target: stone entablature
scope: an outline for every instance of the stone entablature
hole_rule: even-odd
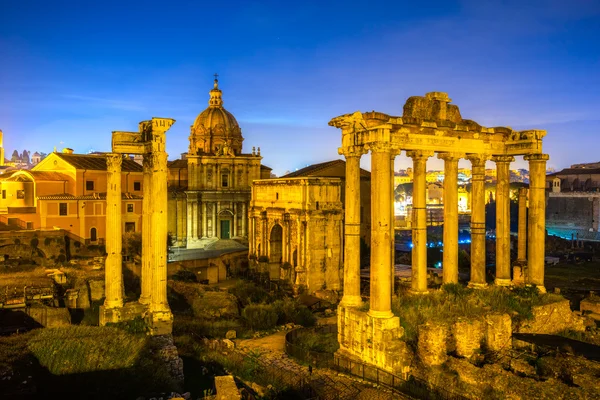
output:
[[[416,294],[428,293],[427,277],[426,161],[436,153],[445,162],[444,203],[444,248],[443,283],[458,283],[458,198],[452,193],[458,193],[458,159],[466,158],[472,164],[471,219],[471,269],[469,286],[479,289],[486,286],[485,178],[486,174],[485,165],[488,160],[495,162],[497,171],[496,200],[496,285],[511,285],[510,257],[509,200],[510,164],[516,155],[524,156],[530,167],[529,211],[527,235],[520,230],[519,241],[520,257],[527,244],[527,261],[519,259],[519,270],[525,272],[524,283],[535,285],[544,292],[545,209],[546,165],[549,156],[542,153],[542,140],[547,132],[543,130],[515,131],[507,127],[486,128],[470,120],[463,119],[457,106],[448,104],[451,100],[445,92],[430,92],[423,97],[415,96],[407,99],[402,117],[392,116],[377,111],[346,114],[332,119],[328,125],[342,129],[342,139],[339,154],[346,156],[345,242],[344,255],[344,295],[339,309],[361,306],[359,248],[355,236],[356,224],[360,220],[357,212],[360,196],[360,186],[357,179],[361,154],[371,151],[371,214],[370,309],[365,318],[384,319],[387,323],[375,324],[359,342],[344,337],[345,333],[355,334],[346,327],[351,323],[350,318],[339,316],[341,351],[392,371],[397,369],[397,363],[381,362],[386,359],[385,349],[388,344],[374,343],[382,338],[394,339],[402,336],[400,324],[391,311],[391,298],[394,285],[393,255],[394,251],[393,202],[394,158],[403,151],[413,160],[412,251],[412,268],[411,291]],[[373,355],[364,355],[364,341],[373,343]],[[524,220],[526,213],[519,213],[520,219]]]
[[[249,239],[250,252],[256,259],[267,257],[271,265],[279,266],[281,277],[291,282],[297,290],[312,293],[320,289],[341,290],[342,258],[341,259],[342,226],[341,180],[337,178],[302,177],[304,178],[285,178],[254,181],[249,215],[250,223]]]

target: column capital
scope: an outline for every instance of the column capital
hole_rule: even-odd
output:
[[[115,172],[120,170],[121,168],[123,158],[122,154],[118,153],[107,153],[106,156],[107,171],[110,172]]]
[[[523,157],[525,161],[534,162],[544,162],[549,160],[549,155],[540,153],[541,154],[530,154],[526,155]]]
[[[492,156],[491,160],[496,163],[508,163],[516,161],[514,160],[516,159],[512,156],[502,155],[495,155],[497,156]]]
[[[528,188],[524,187],[522,187],[518,189],[518,195],[521,196],[527,196]]]
[[[486,161],[490,160],[490,156],[486,154],[471,153],[466,155],[466,159],[470,161],[474,167],[483,166],[484,168]]]
[[[433,151],[419,150],[415,150],[411,151],[407,151],[406,155],[414,160],[419,161],[423,160],[425,161],[432,156],[433,156],[434,152]]]
[[[367,153],[367,150],[362,146],[356,145],[352,145],[354,146],[347,146],[338,148],[338,154],[342,155],[346,158],[353,157],[359,157],[359,159],[362,155]]]
[[[383,142],[379,141],[377,142],[370,143],[365,146],[365,147],[373,153],[382,153],[386,152],[390,153],[393,151],[391,142]]]
[[[437,154],[437,158],[446,161],[458,161],[463,158],[465,158],[465,154],[464,153],[446,152],[442,152]]]

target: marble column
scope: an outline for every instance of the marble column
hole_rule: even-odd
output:
[[[239,203],[232,202],[233,215],[232,216],[232,225],[233,225],[231,229],[232,231],[231,238],[239,236],[238,235],[238,221],[239,211],[237,205]]]
[[[119,308],[123,306],[123,287],[122,264],[122,212],[121,175],[122,155],[117,153],[110,153],[106,155],[107,172],[106,223],[106,247],[107,257],[105,263],[105,300],[104,305],[105,309]]]
[[[153,255],[154,271],[150,309],[153,314],[153,320],[161,320],[165,317],[170,318],[170,310],[167,298],[167,201],[167,182],[168,178],[167,165],[167,154],[162,151],[153,153],[152,199],[153,209],[152,219],[151,248],[143,248],[143,251],[151,251]]]
[[[212,218],[211,216],[212,222],[212,237],[215,238],[216,238],[217,234],[217,226],[216,228],[217,222],[217,203],[212,203],[211,207],[212,213]]]
[[[362,303],[360,292],[360,184],[360,159],[364,151],[362,147],[353,146],[342,150],[346,160],[345,197],[344,252],[344,282],[342,304],[346,306],[357,306]]]
[[[202,233],[201,238],[207,238],[208,236],[207,219],[207,206],[205,201],[201,201],[202,207]]]
[[[510,163],[514,161],[514,157],[510,156],[496,156],[492,159],[496,164],[497,173],[496,182],[496,271],[495,284],[502,286],[511,286],[510,242]]]
[[[545,212],[546,162],[550,157],[546,154],[533,154],[523,157],[529,164],[530,183],[529,192],[529,224],[530,239],[528,245],[528,283],[537,286],[541,292],[545,292],[544,279],[545,243]]]
[[[438,158],[444,160],[444,171],[443,196],[444,212],[443,243],[443,284],[458,283],[458,198],[458,161],[465,156],[457,153],[439,153]]]
[[[413,189],[412,212],[412,240],[413,244],[412,253],[412,268],[411,291],[415,293],[427,293],[427,222],[426,199],[426,163],[428,158],[433,155],[433,152],[427,151],[408,151],[407,156],[412,158],[413,162]]]
[[[142,216],[142,249],[150,248],[150,242],[152,233],[152,210],[153,204],[152,193],[152,174],[153,166],[151,153],[146,153],[143,157],[143,193]],[[153,255],[151,251],[142,251],[141,286],[141,294],[139,299],[139,303],[149,305],[151,301],[153,276]],[[188,217],[187,232],[187,239],[191,240],[191,225]],[[191,203],[188,202],[187,206],[188,210],[188,215],[190,215]]]
[[[518,245],[517,262],[522,265],[525,265],[527,260],[526,256],[527,254],[527,188],[523,187],[519,189],[518,196]]]
[[[488,156],[477,154],[468,154],[467,159],[471,161],[472,165],[471,212],[471,275],[469,283],[469,287],[486,287],[486,242],[485,219],[485,166]]]
[[[375,318],[390,318],[394,316],[391,310],[391,271],[392,265],[390,248],[392,244],[390,235],[391,213],[391,187],[389,178],[391,166],[391,147],[389,143],[379,142],[371,145],[371,198],[372,204],[371,247],[370,284],[370,306],[369,315]]]

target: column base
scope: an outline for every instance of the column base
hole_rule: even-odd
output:
[[[383,319],[387,318],[391,318],[395,316],[394,315],[391,310],[383,311],[381,311],[373,310],[372,309],[368,311],[368,315],[373,318]]]
[[[121,307],[116,307],[108,308],[105,306],[100,306],[99,315],[99,325],[104,326],[109,323],[116,323],[133,320],[137,317],[142,317],[146,309],[145,305],[135,302],[133,303],[127,303]]]
[[[409,294],[414,295],[424,295],[429,293],[431,292],[427,289],[423,290],[409,289],[408,292]]]
[[[513,286],[512,280],[507,278],[496,278],[494,282],[495,285],[498,286],[505,286],[503,287]]]
[[[340,305],[348,307],[360,307],[362,304],[362,300],[361,296],[355,295],[344,295],[341,300]]]
[[[152,312],[148,312],[146,315],[146,322],[148,326],[150,331],[150,335],[154,336],[163,335],[167,335],[172,333],[173,320],[173,316],[171,311],[156,311]]]
[[[468,288],[477,289],[484,289],[488,287],[487,283],[483,283],[469,282],[467,286]]]

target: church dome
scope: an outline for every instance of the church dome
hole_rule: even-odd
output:
[[[222,92],[218,87],[218,80],[214,79],[214,87],[210,92],[209,107],[200,113],[191,127],[189,154],[193,155],[218,153],[223,148],[231,148],[236,156],[242,152],[242,145],[243,139],[240,128],[234,116],[223,107]]]

